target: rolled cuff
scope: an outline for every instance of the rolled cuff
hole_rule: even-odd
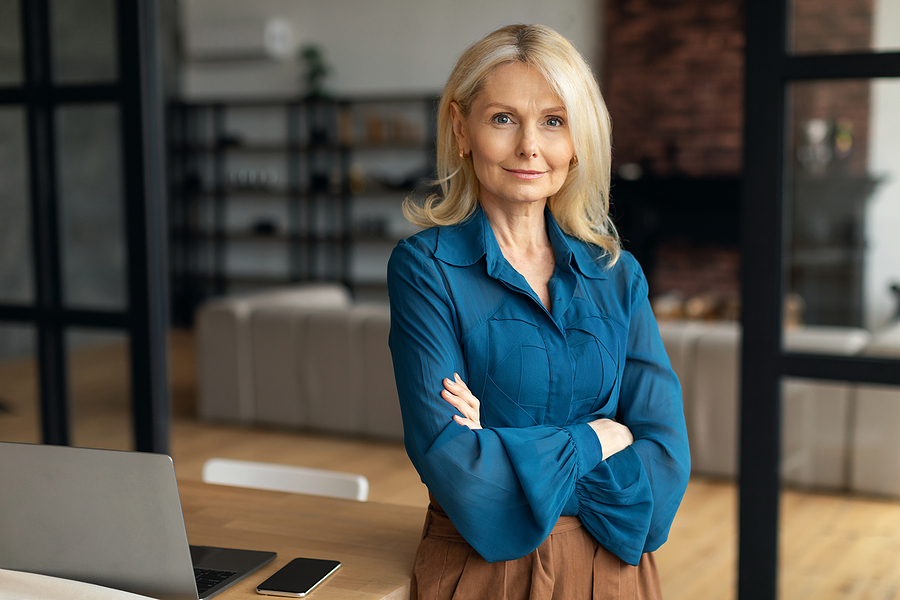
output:
[[[576,451],[577,478],[581,478],[591,472],[603,460],[602,449],[599,439],[591,426],[586,423],[581,423],[563,427],[571,437]]]

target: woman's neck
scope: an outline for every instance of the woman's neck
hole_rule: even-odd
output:
[[[498,244],[505,254],[509,251],[518,254],[543,249],[549,246],[549,239],[546,232],[544,213],[545,201],[520,204],[499,206],[491,204],[482,205]]]
[[[545,202],[534,203],[510,205],[504,207],[490,206],[483,206],[490,225],[503,255],[513,268],[523,276],[548,312],[552,310],[548,282],[554,271],[555,265],[555,258],[545,225],[544,208]]]

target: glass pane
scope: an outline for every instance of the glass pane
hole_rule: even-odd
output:
[[[658,551],[658,562],[663,586],[666,598],[724,599],[735,598],[737,533],[737,490],[740,347],[740,328],[737,322],[705,320],[671,320],[659,322],[660,335],[673,368],[682,386],[683,407],[691,453],[691,477],[687,492],[674,522],[667,542]]]
[[[845,383],[793,378],[785,378],[782,385],[782,461],[781,465],[782,481],[789,485],[812,489],[823,489],[833,491],[841,491],[847,488],[847,462],[850,456],[850,428],[855,391],[853,386]]]
[[[0,187],[0,303],[30,303],[33,299],[33,279],[28,187],[27,182],[27,156],[24,111],[16,107],[0,108],[0,179],[3,183]]]
[[[22,65],[20,4],[20,0],[0,0],[0,86],[22,84]]]
[[[792,380],[785,383],[785,420],[782,431],[785,437],[784,470],[785,475],[781,498],[779,598],[893,598],[900,587],[900,572],[895,567],[897,545],[900,541],[900,439],[896,434],[900,425],[900,387],[871,386],[842,382],[824,384],[812,381]]]
[[[893,0],[793,0],[790,4],[790,49],[797,54],[811,53],[818,54],[875,51],[895,51],[900,49],[900,4]]]
[[[737,566],[737,488],[734,482],[692,475],[686,492],[669,534],[668,540],[655,554],[662,590],[662,597],[697,600],[733,600],[736,596]]]
[[[40,407],[34,328],[25,326],[0,323],[0,440],[27,443],[41,443]]]
[[[121,151],[119,111],[114,105],[66,106],[57,111],[58,184],[64,303],[70,307],[101,309],[124,309],[127,301],[127,289]]]
[[[58,83],[99,83],[117,80],[116,12],[114,0],[52,0],[50,4],[52,49],[52,65],[54,80]]]
[[[131,404],[130,347],[127,334],[82,330],[71,330],[66,335],[73,446],[129,450],[134,448]]]
[[[785,236],[788,295],[785,300],[786,347],[805,351],[850,354],[869,352],[877,338],[900,349],[900,259],[900,141],[900,79],[794,83],[790,88],[792,122],[788,150]]]

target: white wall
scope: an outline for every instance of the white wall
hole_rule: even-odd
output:
[[[600,62],[601,38],[601,0],[396,0],[181,0],[181,21],[184,35],[189,36],[195,28],[219,24],[258,22],[270,17],[283,17],[291,23],[299,44],[317,44],[324,50],[326,61],[334,68],[328,87],[336,94],[361,94],[436,93],[440,91],[455,60],[465,47],[498,27],[512,23],[541,23],[552,27],[571,40],[596,69]],[[260,60],[228,63],[188,63],[182,69],[181,92],[186,98],[284,96],[296,95],[301,89],[302,64],[292,60],[282,63]]]
[[[865,326],[874,332],[884,327],[893,315],[896,303],[888,287],[893,282],[900,282],[900,79],[875,80],[872,85],[869,160],[869,170],[872,175],[886,177],[868,203],[866,221],[867,252],[864,276],[864,300]],[[900,48],[900,3],[895,0],[876,0],[873,39],[875,48]]]

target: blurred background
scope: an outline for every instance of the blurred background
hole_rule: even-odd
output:
[[[763,124],[745,121],[747,50],[745,3],[740,0],[381,0],[165,0],[133,2],[110,0],[0,1],[0,439],[169,451],[182,477],[197,478],[201,462],[212,453],[363,471],[372,479],[372,499],[423,505],[427,498],[403,453],[384,327],[387,258],[399,240],[417,231],[401,217],[401,202],[433,192],[435,105],[451,66],[465,47],[503,24],[541,22],[569,37],[595,70],[613,119],[612,213],[624,243],[644,267],[664,342],[683,386],[695,474],[667,550],[659,554],[668,598],[727,598],[736,595],[737,492],[743,304],[768,292],[781,296],[781,350],[844,357],[900,358],[900,78],[854,72],[843,57],[891,56],[900,49],[900,3],[893,0],[795,0],[771,5],[784,12],[786,56],[849,66],[837,78],[806,70],[784,80],[784,130],[780,150],[779,253],[762,291],[742,289],[747,214],[745,136]],[[779,439],[781,495],[780,598],[900,598],[900,576],[890,560],[900,547],[900,388],[871,382],[782,377]],[[346,428],[320,411],[331,395],[366,395],[314,378],[334,365],[347,379],[382,380],[377,408],[340,405],[359,418]],[[281,297],[310,287],[331,290],[303,310],[347,310],[340,323],[300,319],[291,311],[307,300]],[[291,380],[264,387],[282,372]]]

